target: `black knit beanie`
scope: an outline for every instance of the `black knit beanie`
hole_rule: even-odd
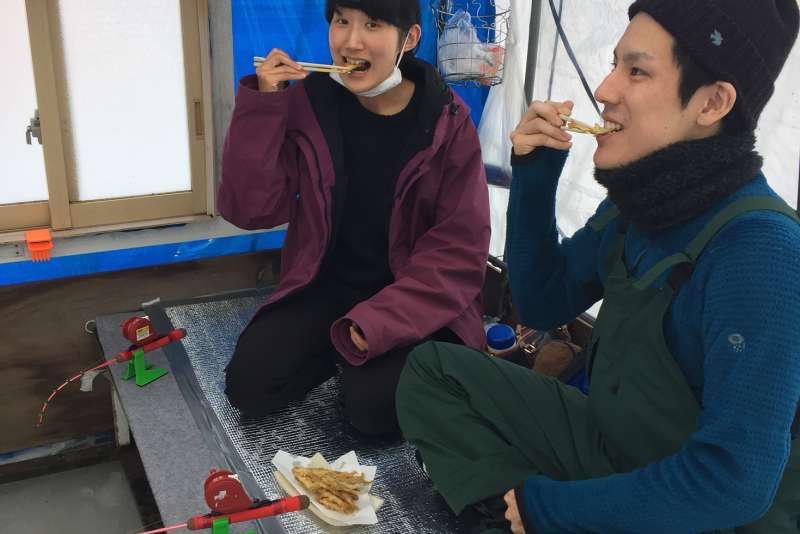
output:
[[[737,99],[734,110],[751,130],[755,129],[760,114],[774,91],[774,84],[797,38],[800,15],[797,0],[637,0],[628,8],[631,20],[639,11],[649,14],[671,34],[682,48],[702,67],[719,80],[731,83],[737,91]]]

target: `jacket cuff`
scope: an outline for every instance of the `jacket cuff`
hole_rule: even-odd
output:
[[[350,318],[346,316],[335,321],[332,325],[330,331],[331,340],[334,347],[341,356],[350,364],[354,366],[358,366],[362,365],[368,361],[371,355],[372,350],[365,352],[360,351],[353,343],[350,334],[349,329],[351,324],[356,323],[361,329],[361,326]]]
[[[287,105],[284,100],[288,98],[288,91],[284,90],[273,92],[263,92],[259,90],[257,75],[249,75],[240,79],[238,90],[236,94],[236,102],[237,106],[244,105],[250,107],[262,107],[266,104],[272,105],[279,109],[284,109]]]
[[[525,165],[529,164],[535,160],[538,155],[538,149],[535,149],[529,153],[521,156],[514,153],[514,152],[512,147],[510,160],[511,166]]]
[[[239,82],[240,90],[243,89],[254,91],[259,91],[257,75],[253,74],[242,77]]]
[[[548,154],[561,158],[565,159],[569,152],[568,150],[558,150],[547,147],[538,147],[525,155],[521,156],[514,154],[512,147],[510,162],[511,161],[511,166],[528,165],[539,159],[540,156],[543,157]]]
[[[534,534],[538,531],[534,525],[527,506],[525,496],[525,483],[523,482],[515,488],[515,497],[519,514],[522,520],[523,525],[526,534]]]

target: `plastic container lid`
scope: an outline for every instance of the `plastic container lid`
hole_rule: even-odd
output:
[[[487,345],[492,349],[496,351],[504,350],[513,347],[516,342],[516,335],[514,330],[511,326],[504,324],[497,324],[489,328],[486,335],[487,341]]]

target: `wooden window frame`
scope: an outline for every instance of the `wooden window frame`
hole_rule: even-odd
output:
[[[47,201],[0,205],[0,237],[6,237],[1,241],[14,241],[25,228],[48,227],[56,233],[80,234],[96,231],[100,228],[120,228],[164,224],[164,222],[204,220],[213,212],[212,196],[215,164],[214,117],[211,94],[211,69],[208,0],[179,0],[180,7],[188,124],[191,183],[190,191],[78,202],[69,198],[68,179],[75,172],[68,156],[73,153],[68,126],[62,126],[68,103],[64,63],[55,59],[63,56],[57,34],[58,18],[56,3],[48,0],[26,0],[26,5],[35,83],[43,140],[43,150],[49,197]]]

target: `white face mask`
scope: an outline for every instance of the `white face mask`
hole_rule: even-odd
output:
[[[375,97],[385,93],[399,85],[402,81],[402,74],[399,67],[410,33],[409,31],[406,37],[396,64],[392,72],[388,78],[371,89],[365,91],[354,93],[358,96],[367,97]],[[346,84],[339,73],[331,72],[330,77],[338,83],[347,88]]]

